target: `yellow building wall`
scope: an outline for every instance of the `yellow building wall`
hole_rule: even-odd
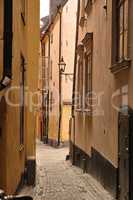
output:
[[[29,94],[31,93],[35,94],[32,97],[33,102],[33,106],[32,107],[30,102],[31,96],[27,107],[26,120],[27,118],[26,129],[26,144],[27,142],[26,149],[26,155],[29,156],[35,156],[36,152],[35,153],[36,147],[35,143],[36,133],[36,111],[38,103],[37,95],[39,71],[38,72],[39,66],[39,50],[40,26],[40,22],[39,18],[40,8],[39,0],[31,0],[27,1],[27,4],[29,12],[27,12],[27,33],[26,31],[27,37],[27,58],[28,62],[27,73],[27,85]]]
[[[49,139],[52,140],[58,140],[59,123],[59,65],[58,67],[59,61],[59,43],[60,37],[59,39],[60,29],[60,16],[58,12],[49,30],[50,34],[50,38],[52,38],[52,43],[50,40],[50,60],[49,73],[51,77],[51,61],[52,63],[52,80],[50,79],[49,91],[49,95],[51,95],[51,91],[53,98],[52,109],[50,109],[49,116]],[[61,19],[62,17],[61,24],[62,29],[61,34],[61,57],[62,55],[66,64],[66,69],[65,73],[73,73],[74,63],[75,46],[76,24],[76,22],[77,0],[73,2],[72,0],[69,0],[63,7],[61,10]],[[67,81],[66,82],[66,78],[63,74],[62,77],[62,103],[66,102],[70,104],[72,101],[72,94],[73,76],[71,76],[67,77]],[[66,107],[62,107],[62,115],[61,134],[61,141],[68,141],[69,135],[69,128],[70,110],[69,106],[64,106]],[[67,30],[71,30],[72,31],[67,31]],[[66,126],[66,131],[65,129]]]
[[[50,77],[52,74],[52,81],[50,78],[49,90],[49,94],[50,96],[52,91],[53,100],[52,105],[53,106],[49,106],[53,109],[50,109],[49,114],[49,139],[51,140],[58,141],[58,137],[59,121],[59,69],[58,65],[59,61],[59,38],[60,22],[59,13],[56,17],[56,18],[53,25],[51,26],[50,33],[50,38],[53,37],[53,42],[51,42],[50,47],[50,65],[52,60],[52,68],[51,70],[51,66],[49,67],[50,71],[49,69]]]
[[[5,114],[7,107],[5,103],[5,100],[3,99],[1,99],[2,98],[2,94],[4,93],[0,92],[0,159],[1,160],[0,163],[0,175],[4,174],[5,176],[0,176],[0,187],[1,185],[4,189],[6,187],[6,159],[5,155],[6,149],[5,142],[6,144],[6,138],[5,134],[2,134],[2,127],[4,128],[5,126],[6,116]],[[1,0],[0,3],[0,81],[2,77],[3,67],[3,25],[4,9],[3,11],[4,0]]]
[[[25,153],[30,149],[34,150],[31,155],[35,155],[35,145],[33,145],[35,138],[33,134],[29,137],[31,141],[27,140],[26,133],[27,128],[25,123],[24,146],[20,145],[20,111],[19,107],[14,107],[9,104],[4,98],[0,103],[0,123],[1,129],[0,144],[0,188],[4,189],[7,194],[14,194],[20,182],[22,176],[24,172],[25,165],[25,161],[27,157],[28,153]],[[39,21],[39,1],[28,1],[29,5],[27,5],[28,15],[25,19],[31,18],[32,23],[26,20],[26,26],[24,26],[20,13],[21,9],[21,1],[13,0],[13,48],[12,71],[12,75],[13,73],[12,79],[11,87],[20,87],[20,77],[21,63],[20,56],[22,53],[26,60],[26,80],[32,88],[32,83],[36,84],[35,83],[36,73],[34,75],[34,69],[38,68],[37,67],[38,57],[38,44],[37,46],[38,40],[39,26],[37,26],[40,22],[36,23],[36,19]],[[9,100],[13,103],[19,104],[20,93],[19,88],[13,89],[9,92]],[[3,49],[1,46],[2,41],[0,40],[0,77],[2,74],[3,68],[2,53]],[[28,126],[28,132],[34,132],[33,122],[32,119],[34,115],[32,115],[30,119],[29,115],[28,122],[31,126]],[[2,2],[4,1],[0,1],[0,20],[3,21],[1,17],[3,9]],[[27,48],[29,48],[33,54],[32,59],[29,55],[29,53],[27,57]],[[33,40],[27,47],[27,42],[30,38],[31,41],[31,32],[33,36]],[[7,95],[7,89],[3,90],[5,91],[0,92],[0,96],[1,94]],[[3,27],[1,27],[2,23],[0,23],[0,36],[3,31]],[[28,68],[32,68],[29,75],[27,71]],[[32,12],[34,9],[34,15],[35,19],[32,18],[33,15]],[[25,111],[25,121],[27,120]],[[28,30],[26,29],[29,25]]]
[[[64,142],[68,142],[69,140],[69,122],[71,115],[71,105],[63,105],[62,121],[61,130],[61,142],[63,143]]]
[[[62,13],[62,55],[66,64],[66,66],[65,73],[72,74],[73,74],[74,70],[74,66],[75,48],[76,28],[76,24],[77,8],[77,0],[68,0],[68,1],[63,8]],[[68,76],[63,76],[62,74],[62,84],[63,102],[72,102],[72,93],[73,81],[73,77],[72,75]],[[70,30],[72,31],[69,31]]]

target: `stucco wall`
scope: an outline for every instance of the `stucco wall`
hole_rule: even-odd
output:
[[[108,7],[107,14],[103,6],[104,6],[102,1],[95,1],[93,4],[89,14],[83,28],[79,27],[79,43],[81,42],[87,32],[93,32],[93,61],[92,84],[93,90],[99,97],[100,102],[100,106],[95,106],[95,108],[98,112],[95,116],[91,117],[87,116],[87,114],[80,112],[81,113],[76,112],[76,145],[89,154],[91,154],[91,147],[95,148],[100,154],[116,167],[118,166],[118,112],[116,108],[119,108],[123,100],[121,95],[113,98],[113,94],[118,90],[129,83],[129,89],[130,87],[129,96],[129,100],[131,106],[132,104],[132,94],[131,90],[132,78],[132,70],[125,70],[120,72],[116,75],[112,74],[110,70],[111,65],[112,29],[112,1],[110,0],[107,6]],[[130,42],[130,54],[132,59],[132,47]],[[132,40],[130,35],[130,41]],[[129,30],[132,31],[132,29]]]
[[[60,23],[60,19],[59,14],[58,14],[55,19],[50,31],[50,37],[51,39],[52,37],[53,41],[52,43],[50,38],[50,58],[49,76],[50,81],[49,82],[49,90],[50,100],[51,98],[51,93],[52,95],[52,103],[49,104],[52,104],[51,108],[49,112],[49,139],[56,140],[58,139],[59,118],[59,69],[58,65],[59,61],[59,41]],[[52,62],[52,66],[51,68],[51,64]]]
[[[20,182],[22,174],[24,173],[25,160],[28,155],[35,155],[35,142],[34,129],[33,124],[35,124],[33,120],[34,116],[33,112],[27,119],[26,115],[26,107],[25,109],[25,123],[27,121],[27,126],[24,122],[25,129],[24,136],[24,145],[20,145],[20,107],[14,107],[7,102],[7,100],[0,103],[3,110],[0,115],[0,121],[3,121],[2,126],[2,134],[0,138],[0,188],[4,189],[7,194],[13,194],[16,190]],[[21,61],[20,56],[22,53],[25,58],[26,64],[25,80],[31,88],[35,88],[36,86],[37,75],[38,61],[39,23],[39,4],[38,0],[34,1],[28,1],[28,5],[25,6],[28,10],[26,17],[26,25],[25,27],[21,17],[21,1],[13,0],[13,47],[12,70],[12,80],[11,87],[20,87],[20,81]],[[17,89],[13,89],[9,93],[9,100],[13,103],[19,104],[20,96],[20,92],[19,88]],[[2,57],[2,50],[0,47],[0,77],[1,75],[1,69],[3,68]],[[31,138],[27,139],[28,132]],[[0,9],[3,10],[1,3],[0,5]],[[31,40],[30,41],[27,46],[27,40]],[[31,39],[31,33],[32,34],[33,42]],[[7,90],[3,91],[6,95]],[[31,51],[30,52],[27,57],[27,52]],[[3,29],[0,29],[3,34]],[[28,30],[26,29],[28,25]],[[1,16],[0,20],[2,20]],[[0,25],[1,28],[1,22]]]
[[[73,1],[74,0],[69,0],[65,5],[63,8],[62,15],[62,55],[66,64],[65,74],[66,73],[74,74],[73,73],[74,69],[74,65],[75,47],[76,29],[76,22],[77,4],[77,0]],[[73,75],[69,75],[71,76],[62,76],[62,85],[63,91],[62,89],[63,95],[63,101],[68,102],[72,102],[72,93],[73,79]]]
[[[54,140],[58,138],[59,118],[59,65],[58,67],[59,59],[59,41],[60,21],[59,14],[57,14],[51,27],[50,32],[50,37],[53,37],[53,41],[50,45],[50,65],[52,60],[52,80],[50,80],[50,93],[52,90],[53,94],[53,101],[54,99],[52,111],[50,111],[49,130],[49,138],[54,139]],[[61,24],[62,28],[61,37],[61,57],[62,55],[66,64],[66,68],[65,73],[73,73],[74,61],[75,46],[76,24],[76,19],[77,1],[75,1],[69,0],[64,6],[62,9],[62,20]],[[62,101],[65,102],[69,102],[69,104],[72,100],[72,90],[73,76],[68,76],[66,81],[66,77],[62,74]],[[62,119],[62,123],[65,123],[69,121],[70,115],[66,114],[67,115],[64,115],[65,111],[64,109]],[[66,132],[65,131],[64,136],[64,140],[70,136],[66,136]],[[69,132],[69,128],[67,125],[67,135]],[[50,70],[50,74],[51,76],[51,72]]]
[[[31,97],[33,101],[33,105],[32,108],[34,109],[31,109],[31,106],[30,101],[27,107],[26,120],[27,121],[26,126],[26,139],[27,145],[26,152],[27,156],[31,156],[35,155],[35,140],[36,136],[35,129],[36,131],[35,115],[35,111],[38,105],[38,103],[37,105],[38,100],[36,95],[38,87],[39,67],[39,47],[40,29],[40,25],[39,16],[40,8],[39,1],[37,0],[34,1],[30,0],[27,3],[29,13],[28,11],[27,16],[27,33],[26,31],[27,37],[27,57],[28,61],[27,70],[27,85],[29,93],[30,95],[30,91],[34,95]],[[32,40],[31,38],[32,35]]]
[[[68,142],[69,140],[69,122],[71,114],[71,105],[63,105],[62,121],[61,132],[61,141],[64,142]]]

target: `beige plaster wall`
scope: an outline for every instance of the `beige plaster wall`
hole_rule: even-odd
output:
[[[103,1],[95,1],[92,6],[92,8],[88,16],[86,16],[87,21],[83,28],[79,27],[79,43],[81,42],[87,32],[93,32],[93,62],[92,83],[93,91],[99,96],[100,104],[95,106],[96,114],[92,117],[87,116],[87,114],[80,112],[81,113],[76,112],[76,144],[83,150],[89,154],[91,154],[91,147],[93,147],[116,167],[118,166],[118,112],[115,107],[119,108],[122,102],[122,95],[112,98],[114,93],[121,88],[129,83],[129,104],[132,105],[132,93],[131,89],[132,81],[132,69],[123,71],[116,75],[112,74],[110,70],[111,65],[111,61],[112,33],[112,1],[110,0],[107,5],[108,9],[107,15],[104,8]],[[130,44],[130,54],[132,59],[132,42]],[[132,41],[131,35],[132,29],[130,29],[130,41]]]

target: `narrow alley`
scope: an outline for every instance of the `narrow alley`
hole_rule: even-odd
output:
[[[69,161],[65,161],[65,158],[68,153],[68,148],[62,148],[56,149],[38,142],[37,145],[37,177],[36,188],[32,189],[27,188],[22,191],[22,194],[28,194],[34,197],[34,200],[111,200],[113,199],[104,189],[97,181],[88,174],[83,174],[83,171],[80,169],[71,165]]]
[[[133,200],[133,78],[133,0],[36,0],[0,0],[0,200],[117,200]]]

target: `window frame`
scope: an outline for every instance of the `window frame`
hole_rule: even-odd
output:
[[[78,46],[77,51],[78,56],[77,61],[77,73],[76,88],[76,94],[77,92],[76,99],[76,111],[82,111],[83,109],[83,59],[84,47],[82,44]]]
[[[114,0],[113,2],[112,0],[112,65],[110,69],[112,73],[116,74],[122,70],[130,67],[131,59],[129,57],[128,45],[129,41],[128,39],[129,31],[129,0]],[[118,12],[118,8],[120,11],[120,6],[125,4],[126,1],[127,1],[128,5],[127,9],[128,9],[126,13],[127,13],[127,42],[126,46],[127,50],[127,55],[125,58],[124,51],[124,36],[125,28],[124,12],[125,14],[124,5],[123,8],[123,20],[122,25],[123,23],[123,29],[122,50],[122,56],[121,60],[119,55],[120,47],[120,12]]]
[[[84,102],[85,100],[84,105],[84,109],[90,111],[91,111],[92,103],[92,51],[90,52],[85,52],[85,72],[84,70],[85,74],[85,80],[84,95],[85,96],[84,99],[85,99]],[[89,105],[87,105],[87,96],[89,93]]]
[[[92,88],[92,80],[93,76],[92,78],[93,73],[92,75],[93,69],[93,33],[87,33],[82,41],[84,45],[84,74],[85,79],[84,88],[84,109],[86,112],[90,112],[91,115],[92,113],[92,91],[93,93]],[[86,102],[87,98],[87,92],[88,94],[87,90],[89,90],[89,104],[88,106]],[[88,72],[89,70],[89,74]]]
[[[89,116],[92,116],[92,99],[90,96],[89,98],[91,102],[89,105],[90,106],[87,106],[86,101],[86,86],[88,89],[87,83],[89,82],[88,86],[91,82],[91,85],[89,89],[91,90],[90,93],[92,96],[92,81],[93,63],[93,33],[87,33],[82,41],[82,43],[78,45],[77,52],[78,56],[77,57],[77,73],[76,78],[77,76],[76,83],[76,88],[77,98],[77,102],[80,102],[80,104],[76,104],[76,108],[75,111],[78,112],[84,112],[89,113]],[[90,66],[90,70],[91,78],[88,78],[87,74],[86,76],[86,71],[87,71],[89,66],[87,62],[86,64],[86,58],[89,57],[90,57],[91,64]]]

